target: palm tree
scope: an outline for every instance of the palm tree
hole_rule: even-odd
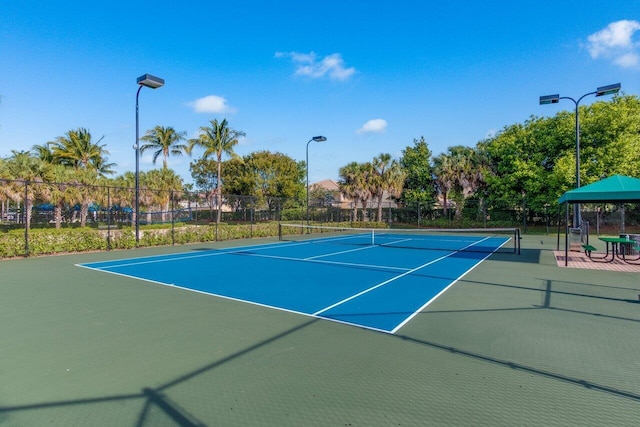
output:
[[[396,199],[401,197],[407,176],[406,172],[397,160],[393,160],[390,165],[385,171],[383,178],[384,187],[390,196]],[[378,205],[378,214],[379,222],[381,219],[381,204]]]
[[[372,195],[377,202],[377,221],[382,221],[382,204],[385,188],[384,176],[388,167],[389,167],[391,160],[391,155],[387,153],[382,153],[373,159],[372,164],[373,169],[370,183]]]
[[[94,143],[90,132],[84,128],[77,129],[68,131],[65,136],[58,137],[56,140],[50,143],[53,159],[58,161],[60,164],[71,167],[76,171],[76,175],[79,182],[87,186],[80,188],[81,216],[81,227],[85,226],[90,203],[94,202],[93,190],[92,186],[96,184],[98,178],[114,172],[110,168],[115,164],[107,163],[106,156],[109,152],[105,149],[105,145],[100,143],[104,136]]]
[[[338,170],[341,178],[338,184],[343,195],[353,200],[353,221],[358,221],[358,202],[362,207],[362,218],[364,222],[367,218],[366,209],[369,201],[372,196],[375,183],[374,177],[374,166],[370,163],[364,163],[360,164],[356,162],[352,162]]]
[[[81,191],[77,181],[76,176],[73,170],[62,165],[52,165],[51,172],[51,179],[49,198],[54,207],[54,214],[55,228],[60,230],[63,219],[63,210],[65,206],[72,205],[77,201],[81,201]]]
[[[87,129],[81,128],[68,131],[65,136],[58,137],[55,141],[51,142],[52,151],[53,155],[60,163],[71,166],[76,169],[80,168],[97,170],[99,165],[104,167],[105,157],[109,153],[100,142],[104,137],[100,138],[96,143],[93,142],[91,134]]]
[[[2,188],[4,193],[11,199],[17,202],[24,202],[25,213],[24,220],[28,230],[30,227],[32,210],[37,197],[46,190],[41,184],[47,175],[47,169],[45,164],[38,158],[28,151],[20,151],[12,150],[11,155],[7,160],[5,167],[7,178],[12,179],[3,183]]]
[[[202,158],[206,160],[214,155],[216,159],[217,169],[216,191],[217,203],[217,215],[216,224],[220,224],[221,216],[222,194],[222,181],[221,172],[222,156],[225,154],[233,158],[241,158],[233,151],[233,147],[238,144],[239,138],[247,135],[243,132],[230,128],[226,119],[224,119],[220,122],[216,119],[210,121],[211,127],[204,126],[200,128],[200,134],[198,138],[189,140],[189,144],[186,152],[190,154],[195,146],[197,146],[205,149]]]
[[[148,198],[149,204],[154,204],[158,205],[161,215],[161,221],[164,222],[167,220],[167,214],[170,210],[170,204],[173,196],[174,199],[180,195],[182,190],[182,179],[170,169],[166,168],[154,169],[143,174],[143,183],[146,188],[143,194],[148,194]],[[148,222],[151,222],[151,215],[148,211]]]
[[[382,203],[385,192],[393,197],[398,197],[401,193],[406,175],[398,161],[391,158],[391,154],[383,153],[374,158],[372,163],[373,169],[373,175],[371,178],[371,187],[374,198],[377,200],[377,221],[382,221]]]
[[[448,216],[448,196],[455,184],[455,173],[450,156],[443,153],[433,159],[434,165],[435,183],[443,198],[443,205],[444,215]]]
[[[375,188],[374,169],[372,163],[368,162],[359,164],[356,177],[356,187],[357,199],[360,200],[362,207],[362,220],[366,221],[370,220],[369,214],[367,210],[368,204],[373,195],[373,189]]]
[[[353,208],[352,217],[352,221],[357,221],[357,195],[358,197],[357,188],[357,176],[359,172],[359,164],[356,162],[352,162],[347,165],[340,168],[339,171],[340,179],[338,183],[342,195],[353,201],[352,204]]]
[[[141,140],[148,142],[140,147],[141,153],[151,150],[155,150],[153,153],[153,164],[155,165],[158,157],[162,154],[163,158],[163,166],[166,170],[168,163],[168,159],[170,155],[181,156],[183,152],[187,152],[188,146],[184,144],[180,144],[180,141],[184,140],[187,132],[177,132],[171,127],[156,126],[154,129],[148,130]]]

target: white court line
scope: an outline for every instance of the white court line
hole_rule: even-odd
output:
[[[489,253],[475,264],[463,273],[423,305],[415,311],[412,315],[408,316],[405,320],[395,327],[391,332],[393,335],[398,330],[405,325],[428,306],[453,285],[461,280],[465,276],[479,265],[485,260],[508,242],[508,240],[502,244]]]
[[[167,286],[178,287],[173,284],[158,281],[137,276],[116,272],[112,271],[108,271],[98,268],[91,267],[84,265],[80,264],[76,264],[76,266],[104,273],[107,273],[116,275],[129,278],[136,279],[156,284],[158,284]]]
[[[312,314],[315,316],[320,315],[320,314],[345,303],[356,298],[397,280],[416,271],[440,261],[449,257],[457,253],[459,251],[455,251],[417,267],[385,281],[362,291],[347,298],[337,302]],[[488,237],[467,246],[461,249],[462,251],[470,247],[480,243],[490,238]]]
[[[310,243],[308,242],[301,242],[286,244],[286,243],[271,245],[273,244],[245,246],[228,250],[224,249],[212,249],[207,253],[190,255],[188,256],[176,256],[166,257],[163,255],[135,258],[115,260],[113,262],[121,261],[121,264],[110,264],[104,267],[87,267],[96,270],[106,270],[112,268],[117,268],[125,266],[129,266],[158,263],[168,261],[178,261],[186,259],[190,259],[239,253],[243,252],[250,248],[256,248],[254,250],[263,250],[295,245],[305,245]],[[111,261],[99,261],[97,262],[85,263],[88,264],[108,263]],[[126,262],[135,259],[145,260],[147,261],[130,262]],[[182,252],[174,255],[188,254],[190,252]],[[85,267],[85,264],[75,264],[76,266]]]
[[[365,247],[362,247],[354,249],[347,250],[325,254],[304,258],[304,260],[313,260],[319,258],[337,255],[340,254],[358,251],[372,249],[370,248],[375,248],[375,246],[369,246]]]
[[[333,265],[351,267],[356,267],[371,268],[379,270],[390,270],[405,271],[409,270],[408,268],[388,266],[363,264],[332,261],[313,259],[317,257],[305,258],[300,258],[279,256],[262,254],[243,253],[239,253],[239,255],[262,258],[266,258],[291,261],[305,262],[329,265]]]

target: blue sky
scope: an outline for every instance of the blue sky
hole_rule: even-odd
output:
[[[297,160],[304,160],[306,144],[313,135],[325,135],[328,141],[309,145],[310,181],[338,178],[338,169],[352,161],[365,162],[384,152],[400,158],[401,151],[423,135],[435,156],[454,144],[472,146],[503,127],[524,121],[532,115],[543,116],[574,108],[572,103],[538,106],[538,96],[557,93],[577,98],[599,86],[621,82],[624,94],[640,94],[640,0],[504,1],[321,0],[314,2],[286,0],[181,1],[111,1],[107,2],[6,0],[0,3],[0,157],[8,156],[12,150],[26,150],[80,127],[88,128],[97,141],[101,136],[119,173],[134,170],[136,77],[146,73],[165,78],[165,86],[156,90],[144,88],[140,94],[140,134],[157,125],[171,126],[193,138],[211,120],[227,118],[231,127],[247,134],[235,151],[241,155],[261,150],[284,153]],[[168,164],[190,183],[189,157],[171,158]],[[141,159],[141,170],[153,169],[150,155]],[[589,96],[583,104],[597,100]]]

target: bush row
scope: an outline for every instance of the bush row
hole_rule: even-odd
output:
[[[108,231],[90,228],[65,228],[61,229],[33,229],[28,232],[28,250],[30,255],[39,255],[134,248],[136,244],[134,230],[127,228]],[[140,229],[140,247],[217,241],[248,238],[278,236],[278,223],[245,224],[232,225],[228,224],[220,224],[217,228],[215,224],[197,226],[193,225],[182,225],[173,229],[152,227]],[[26,252],[25,237],[24,229],[13,229],[0,232],[0,258],[7,258],[24,256]]]

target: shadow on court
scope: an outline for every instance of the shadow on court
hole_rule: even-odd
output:
[[[521,256],[497,254],[458,282],[394,335],[286,313],[272,314],[269,310],[216,300],[198,304],[205,296],[182,297],[182,291],[70,267],[78,260],[101,260],[101,254],[16,261],[2,265],[0,307],[7,347],[24,348],[25,359],[38,352],[82,351],[93,343],[81,342],[84,330],[73,330],[73,325],[106,319],[114,322],[103,335],[117,363],[86,363],[88,369],[118,369],[121,363],[142,371],[158,357],[154,372],[144,381],[126,378],[126,373],[113,380],[113,389],[95,381],[90,389],[66,387],[64,375],[52,376],[61,383],[47,384],[46,370],[29,372],[30,363],[22,364],[20,381],[34,389],[48,387],[54,396],[67,396],[71,399],[36,399],[26,388],[11,401],[23,403],[0,405],[0,425],[109,425],[143,427],[170,425],[185,427],[224,425],[449,425],[635,425],[640,414],[639,361],[640,344],[637,278],[626,273],[569,271],[552,265],[545,248],[526,248]],[[150,318],[156,311],[166,311],[171,320],[157,325],[160,329],[182,321],[185,325],[157,336],[179,347],[195,337],[221,341],[221,345],[189,345],[190,350],[202,351],[202,356],[182,365],[147,350],[140,358],[128,358],[131,343],[116,338],[122,331],[121,314],[137,308],[146,312],[126,318],[131,322]],[[118,315],[90,316],[87,303],[113,312],[130,300]],[[63,345],[54,349],[39,329],[50,330]],[[131,339],[142,340],[140,335],[150,331],[137,324],[130,331]],[[11,360],[0,361],[0,380],[14,366]],[[14,397],[9,385],[0,383],[0,396]],[[216,333],[189,335],[191,329],[212,328]],[[109,382],[109,376],[87,371],[83,375]],[[235,326],[257,311],[265,314]],[[20,329],[31,315],[40,319]],[[106,325],[96,325],[89,332],[101,332]],[[187,317],[182,311],[196,310],[197,316]],[[270,324],[253,335],[246,331]],[[203,315],[207,322],[190,324]],[[193,251],[216,251],[201,246]]]
[[[9,419],[12,413],[27,411],[36,411],[66,408],[71,409],[75,406],[88,406],[121,402],[126,401],[142,406],[136,421],[132,426],[139,427],[151,427],[159,424],[166,425],[174,425],[182,427],[200,427],[209,425],[200,420],[167,396],[164,392],[173,387],[216,369],[236,359],[251,353],[258,349],[304,329],[321,320],[317,319],[312,319],[300,325],[247,347],[226,357],[191,371],[155,388],[147,387],[143,388],[140,393],[116,395],[81,399],[46,402],[4,407],[0,405],[0,422]]]

